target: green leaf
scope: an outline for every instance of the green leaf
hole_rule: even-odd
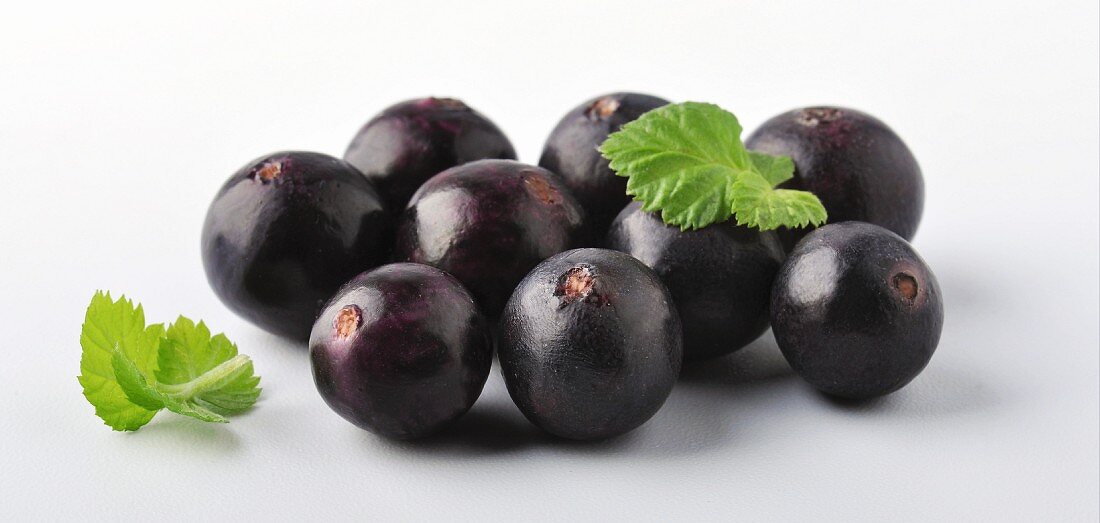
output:
[[[193,415],[197,412],[205,416],[209,413],[222,416],[234,414],[246,410],[254,404],[260,394],[259,377],[254,376],[252,361],[246,356],[238,355],[238,348],[221,334],[212,337],[209,330],[202,321],[197,324],[181,315],[168,329],[159,349],[159,368],[156,375],[160,390],[170,392],[173,397],[183,402],[191,413],[176,411],[170,403],[167,408],[186,415]]]
[[[112,362],[118,382],[129,399],[134,403],[152,410],[167,408],[171,411],[209,422],[229,422],[224,417],[208,410],[191,404],[185,400],[171,396],[160,391],[155,384],[149,383],[148,379],[136,366],[132,361],[124,357],[120,351],[116,351],[113,356]]]
[[[751,173],[741,177],[735,185],[734,208],[738,224],[765,230],[775,229],[781,226],[792,227],[804,227],[810,224],[817,226],[825,222],[826,214],[822,204],[816,196],[808,192],[774,188],[762,175]]]
[[[194,379],[218,364],[237,354],[237,348],[231,344],[214,346],[211,342],[211,334],[206,325],[200,321],[197,325],[191,320],[180,315],[175,322],[168,327],[165,338],[159,348],[160,365],[157,372],[157,380],[166,384],[180,384]]]
[[[151,420],[157,410],[147,408],[130,400],[117,379],[112,361],[116,351],[133,364],[137,372],[151,376],[155,370],[157,354],[156,348],[164,327],[158,325],[146,327],[142,306],[136,306],[123,296],[114,302],[108,293],[97,292],[89,305],[81,331],[80,342],[82,349],[79,380],[85,397],[95,408],[95,414],[114,430],[127,431],[136,430]]]
[[[789,157],[783,156],[773,156],[753,151],[749,151],[749,155],[755,170],[774,187],[792,178],[795,168],[793,161]]]
[[[642,201],[645,211],[660,211],[665,222],[687,228],[697,228],[729,219],[732,213],[729,203],[733,184],[740,173],[748,169],[751,163],[739,137],[741,128],[735,116],[712,105],[688,102],[648,112],[609,136],[599,149],[609,160],[611,168],[620,176],[627,176],[627,193]]]
[[[165,407],[166,396],[156,390],[155,386],[148,381],[148,377],[144,375],[134,362],[124,356],[121,350],[115,350],[112,356],[111,362],[117,382],[128,399],[133,403],[146,409],[153,411],[159,410]]]
[[[89,305],[81,335],[82,354],[80,382],[86,397],[106,424],[117,430],[136,430],[150,421],[158,410],[165,408],[173,412],[209,422],[227,422],[225,416],[243,411],[252,406],[260,393],[252,362],[248,357],[237,353],[237,347],[223,335],[212,336],[204,323],[195,324],[182,316],[166,331],[162,325],[146,326],[142,308],[123,297],[114,302],[107,293],[97,292]]]
[[[224,416],[205,408],[200,405],[187,401],[169,397],[165,406],[170,411],[207,422],[228,423],[228,421]]]
[[[769,219],[753,223],[793,227],[799,225],[797,220],[807,213],[815,217],[825,213],[817,199],[789,194],[798,191],[786,191],[763,198],[739,194],[746,185],[737,182],[749,175],[764,181],[769,189],[793,177],[794,165],[790,158],[772,156],[746,150],[740,136],[742,129],[735,115],[713,104],[686,102],[665,106],[648,112],[609,136],[599,149],[617,175],[628,177],[627,193],[642,202],[645,211],[659,211],[665,222],[686,229],[700,228],[713,223],[725,221],[735,214],[749,216],[756,214]],[[753,209],[751,205],[768,205],[767,209]]]

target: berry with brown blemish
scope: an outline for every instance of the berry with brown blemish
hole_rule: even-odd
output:
[[[864,399],[893,393],[914,379],[929,362],[939,342],[944,314],[941,293],[935,277],[924,261],[903,238],[881,227],[861,222],[844,222],[824,226],[807,235],[792,252],[776,277],[771,300],[771,323],[779,347],[795,371],[812,385],[827,394],[852,399]]]
[[[417,191],[399,221],[395,252],[397,259],[436,266],[455,276],[472,292],[487,315],[496,318],[519,281],[540,261],[559,252],[580,246],[585,234],[583,210],[554,174],[542,168],[508,160],[481,160],[450,169],[434,177]]]
[[[793,178],[779,187],[790,189],[810,191],[820,199],[828,214],[828,222],[861,221],[885,227],[907,240],[912,240],[920,222],[924,201],[924,184],[921,170],[912,153],[898,135],[883,122],[870,115],[850,108],[832,107],[808,107],[787,112],[771,118],[749,136],[745,143],[748,149],[774,155],[791,156],[796,168]],[[788,252],[811,228],[791,229],[781,228],[778,232]]]
[[[232,311],[270,332],[304,341],[321,307],[341,285],[356,274],[384,262],[389,254],[393,223],[373,186],[348,162],[323,154],[308,152],[279,152],[255,159],[227,179],[209,207],[203,227],[201,245],[203,264],[209,283],[217,295]]]
[[[667,100],[639,93],[619,92],[601,96],[585,102],[568,112],[558,123],[548,138],[539,161],[539,165],[559,175],[565,184],[580,202],[588,215],[593,238],[601,240],[612,220],[631,199],[626,193],[626,178],[616,176],[597,149],[610,134],[618,130],[624,124],[634,120],[648,111],[669,104]]]
[[[420,438],[441,430],[468,411],[480,394],[490,371],[492,351],[489,327],[468,291],[453,277],[433,267],[408,263],[384,265],[354,278],[336,294],[321,313],[310,336],[310,361],[315,383],[323,399],[337,413],[357,426],[385,437],[400,439]]]
[[[654,415],[667,398],[678,375],[683,355],[680,321],[670,295],[656,274],[637,259],[621,252],[602,249],[578,249],[559,254],[542,262],[517,286],[499,322],[499,361],[511,398],[530,421],[547,432],[565,438],[586,440],[615,437],[638,427]]]

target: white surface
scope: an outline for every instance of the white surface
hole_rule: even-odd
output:
[[[144,518],[384,519],[738,519],[872,519],[1097,520],[1098,442],[1098,15],[1096,2],[950,2],[893,3],[741,2],[624,2],[456,3],[450,8],[407,2],[330,4],[307,8],[240,3],[21,5],[5,7],[0,23],[0,217],[0,520]],[[199,260],[198,236],[206,206],[225,177],[253,157],[286,147],[340,154],[359,124],[391,102],[428,94],[459,96],[495,120],[511,137],[525,161],[535,162],[546,135],[563,112],[591,95],[629,88],[675,99],[713,101],[736,111],[749,130],[775,113],[800,105],[829,102],[861,108],[884,119],[905,138],[923,166],[928,189],[925,216],[915,243],[942,283],[948,314],[940,348],[926,371],[904,391],[858,409],[830,403],[791,375],[769,336],[709,369],[688,371],[659,415],[641,429],[616,441],[587,445],[559,443],[539,436],[517,413],[495,371],[480,402],[451,434],[420,444],[393,444],[360,431],[327,410],[312,385],[305,351],[255,329],[227,311],[207,288]],[[222,427],[164,414],[136,434],[113,433],[96,419],[78,387],[78,332],[86,302],[97,287],[138,298],[154,322],[185,313],[228,333],[255,361],[266,391],[256,409]]]

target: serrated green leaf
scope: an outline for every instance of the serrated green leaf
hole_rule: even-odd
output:
[[[737,212],[754,219],[751,223],[776,223],[790,227],[824,214],[818,199],[795,195],[798,191],[788,191],[750,195],[739,195],[740,188],[749,186],[737,182],[749,175],[763,181],[769,189],[793,177],[794,165],[790,158],[748,151],[740,139],[742,129],[735,115],[713,104],[686,102],[666,106],[650,111],[611,134],[599,148],[617,175],[627,177],[627,193],[642,202],[645,211],[659,211],[664,222],[686,229],[692,229],[727,220]],[[768,208],[754,209],[752,205],[764,205]]]
[[[254,376],[253,363],[245,356],[238,356],[238,348],[221,333],[212,337],[208,328],[201,321],[197,324],[181,316],[168,329],[159,349],[159,367],[156,375],[160,390],[165,391],[185,404],[187,409],[206,415],[211,414],[223,416],[237,413],[246,410],[254,404],[260,393],[258,377]],[[169,409],[183,414],[192,415],[174,410],[172,405],[168,405]]]
[[[228,423],[228,419],[221,415],[205,408],[192,402],[169,398],[165,405],[167,409],[173,412],[207,422],[224,423]]]
[[[197,324],[185,317],[179,316],[175,322],[168,327],[164,340],[169,343],[162,343],[159,349],[159,364],[156,377],[159,382],[167,384],[179,384],[192,380],[226,360],[237,354],[237,348],[222,335],[219,335],[224,343],[211,344],[211,334],[207,326],[201,321]]]
[[[126,431],[136,430],[150,421],[156,412],[130,401],[117,380],[112,362],[116,350],[132,363],[139,372],[150,376],[155,370],[157,354],[156,347],[163,330],[159,324],[146,327],[143,309],[124,297],[114,300],[108,294],[100,291],[94,295],[88,308],[81,331],[80,342],[82,349],[79,380],[85,397],[94,406],[96,415],[115,430]]]
[[[149,383],[132,362],[121,355],[117,350],[112,360],[118,382],[130,400],[134,403],[153,410],[165,408],[173,412],[208,422],[229,423],[225,417],[202,406],[189,399],[177,398],[162,392],[153,384]]]
[[[788,156],[773,156],[753,151],[749,151],[749,156],[756,171],[774,187],[792,178],[794,173],[795,167],[793,161]]]
[[[132,360],[126,358],[121,350],[116,350],[112,355],[111,363],[117,381],[124,394],[133,403],[148,410],[156,411],[165,407],[166,397],[155,389],[155,388]]]
[[[735,185],[733,205],[738,224],[763,230],[775,229],[781,226],[792,227],[804,227],[811,224],[816,226],[825,222],[826,216],[823,206],[816,196],[808,192],[783,189],[774,189],[764,177],[756,173],[751,173],[740,178]]]
[[[89,305],[81,333],[81,374],[78,378],[87,399],[96,408],[96,414],[115,430],[136,430],[151,420],[161,408],[208,422],[227,422],[225,416],[245,410],[255,404],[260,391],[251,360],[246,356],[237,354],[237,347],[221,334],[212,337],[204,323],[195,324],[182,316],[166,331],[161,324],[146,327],[142,308],[123,297],[114,302],[107,293],[97,292]]]
[[[651,180],[645,175],[629,178],[628,183],[628,193],[637,195],[644,194],[651,195],[647,198],[639,197],[644,202],[642,206],[645,211],[660,211],[665,222],[687,228],[695,229],[703,227],[708,224],[728,220],[731,214],[731,210],[727,203],[736,177],[729,174],[726,167],[714,165],[708,165],[681,169],[674,176],[655,177]]]
[[[750,168],[750,161],[739,137],[741,128],[735,116],[712,105],[687,102],[651,111],[612,134],[599,149],[610,161],[611,168],[620,176],[628,176],[627,193],[642,201],[646,211],[660,210],[664,222],[686,228],[699,228],[711,223],[725,221],[731,216],[730,200],[732,185],[741,171]]]
[[[157,410],[165,408],[173,412],[209,422],[215,422],[228,423],[227,419],[220,415],[202,407],[194,404],[187,399],[177,398],[163,392],[159,389],[157,384],[149,382],[147,377],[143,375],[133,362],[123,356],[120,350],[113,354],[112,363],[116,377],[121,387],[129,399],[134,403],[152,410]]]

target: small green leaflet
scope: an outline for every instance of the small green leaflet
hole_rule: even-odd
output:
[[[746,150],[740,138],[742,129],[735,115],[712,104],[688,102],[661,107],[648,112],[609,136],[599,149],[617,175],[627,177],[627,193],[641,202],[645,211],[660,211],[663,220],[682,229],[697,229],[735,217],[738,223],[763,230],[823,224],[827,214],[817,197],[807,192],[774,188],[793,177],[794,165],[790,158],[773,156]]]
[[[161,324],[146,326],[142,307],[123,297],[116,301],[102,291],[95,293],[87,310],[80,338],[82,349],[80,382],[85,396],[94,407],[97,415],[114,430],[133,431],[148,423],[159,410],[165,409],[208,422],[227,422],[226,416],[245,411],[255,403],[261,390],[250,359],[237,353],[237,347],[221,334],[212,336],[203,322],[197,324],[182,316],[166,329]]]
[[[733,208],[738,209],[736,216],[738,224],[765,230],[775,229],[781,226],[790,227],[804,227],[811,223],[817,225],[826,222],[826,213],[817,197],[810,192],[784,189],[774,189],[766,178],[754,172],[742,174],[734,185]]]
[[[772,187],[776,186],[792,178],[793,177],[794,167],[793,161],[789,157],[783,156],[773,156],[752,151],[749,151],[749,156],[755,171],[761,175]]]
[[[82,349],[80,382],[85,396],[94,407],[96,414],[115,430],[135,430],[150,421],[157,409],[149,409],[129,400],[119,384],[112,363],[113,354],[118,351],[135,367],[138,373],[151,374],[156,365],[156,353],[147,349],[157,345],[164,332],[163,326],[157,325],[146,327],[143,308],[139,305],[135,308],[131,302],[123,298],[113,303],[108,295],[97,292],[87,310],[80,338]]]
[[[161,363],[156,373],[157,381],[162,384],[162,389],[191,398],[194,406],[222,416],[232,415],[248,409],[257,399],[260,392],[258,385],[260,378],[253,375],[253,365],[247,356],[237,354],[237,347],[222,334],[211,337],[210,331],[201,320],[197,325],[181,315],[168,329],[159,347],[159,359]]]

